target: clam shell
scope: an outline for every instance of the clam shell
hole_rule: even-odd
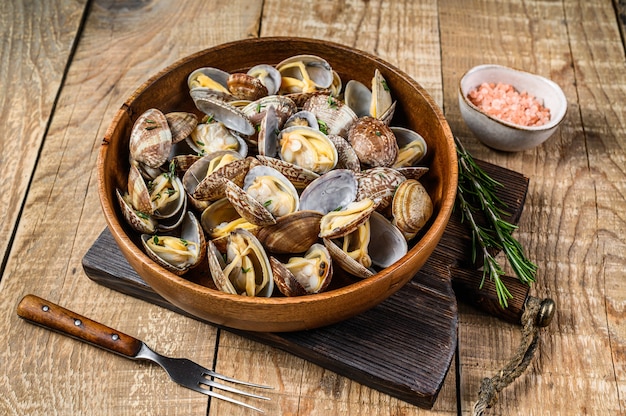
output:
[[[374,271],[364,266],[352,258],[339,247],[338,243],[328,238],[324,238],[323,241],[325,247],[326,247],[332,258],[334,263],[343,270],[358,278],[364,279],[374,275]]]
[[[268,297],[272,295],[274,284],[273,275],[268,256],[260,243],[253,234],[245,230],[237,229],[230,233],[226,246],[226,261],[213,242],[209,240],[207,251],[209,267],[213,279],[219,290],[232,294],[241,294],[249,296]],[[235,261],[237,255],[246,256],[250,260],[248,268]]]
[[[222,179],[226,178],[232,181],[239,186],[243,185],[243,180],[249,169],[251,162],[251,158],[243,158],[239,153],[232,151],[219,151],[206,155],[198,160],[188,168],[183,177],[182,181],[185,189],[194,199],[202,201],[213,201],[225,197],[225,184]],[[208,172],[209,165],[213,162],[228,155],[236,159],[212,172]]]
[[[203,232],[197,219],[191,212],[187,212],[186,216],[181,225],[181,229],[178,237],[174,237],[186,242],[184,245],[189,253],[187,256],[181,256],[175,252],[169,253],[167,249],[163,252],[155,251],[155,247],[150,244],[156,239],[170,237],[168,236],[161,237],[153,235],[142,234],[141,240],[148,256],[158,264],[175,274],[180,275],[184,274],[190,269],[195,267],[203,261],[206,254],[206,243]]]
[[[255,132],[254,126],[240,109],[220,99],[218,99],[207,90],[198,88],[190,90],[190,94],[197,108],[204,113],[215,118],[218,121],[222,123],[228,128],[245,136],[252,136]]]
[[[189,74],[187,81],[188,86],[190,90],[205,90],[205,94],[221,100],[229,101],[233,98],[228,89],[228,83],[229,73],[217,68],[211,67],[203,67],[195,70]]]
[[[296,189],[303,189],[316,179],[320,177],[320,175],[312,171],[274,157],[269,157],[261,155],[257,155],[257,159],[264,165],[274,168],[282,174],[293,184]]]
[[[383,211],[391,204],[397,187],[406,180],[406,177],[396,169],[385,167],[369,168],[357,175],[358,181],[358,190],[356,198],[358,200],[366,198],[372,199],[376,205],[378,211]]]
[[[164,115],[167,121],[171,132],[172,142],[174,144],[178,143],[186,139],[196,127],[198,123],[198,119],[195,114],[186,112],[171,112]]]
[[[286,121],[283,127],[284,128],[295,126],[305,126],[310,127],[317,130],[319,129],[319,124],[314,114],[309,111],[301,110],[291,115]]]
[[[362,164],[369,167],[386,166],[392,166],[396,160],[398,152],[398,146],[394,135],[390,128],[382,121],[372,117],[362,117],[351,126],[347,139],[354,149],[359,159]]]
[[[344,236],[353,232],[362,224],[367,221],[376,208],[372,200],[364,199],[360,201],[351,203],[343,209],[329,212],[322,217],[320,221],[320,230],[319,237],[324,238],[335,238]]]
[[[251,75],[240,73],[234,73],[229,76],[227,82],[228,88],[231,93],[236,99],[253,101],[268,95],[268,90],[259,79]]]
[[[423,137],[414,131],[403,127],[391,127],[392,132],[394,133],[399,150],[397,159],[393,166],[394,168],[413,166],[420,162],[425,156],[427,152],[427,144]]]
[[[278,217],[299,210],[299,196],[297,191],[291,182],[277,170],[265,165],[259,165],[251,168],[244,179],[243,189],[250,199],[255,199],[274,217]],[[265,182],[259,182],[262,179],[269,179],[271,183]],[[287,202],[287,206],[280,203]]]
[[[288,215],[277,218],[275,224],[259,228],[258,233],[256,235],[259,240],[267,250],[273,253],[287,254],[292,253],[303,253],[317,241],[320,227],[321,213],[314,211],[304,211],[300,210]]]
[[[187,138],[186,142],[192,150],[198,154],[203,155],[217,151],[228,150],[232,150],[236,151],[245,157],[248,152],[248,146],[245,140],[235,133],[227,128],[226,125],[218,121],[213,120],[212,122],[198,124]]]
[[[433,203],[428,193],[422,184],[418,180],[410,179],[402,183],[398,188],[393,199],[392,210],[393,220],[393,224],[398,227],[401,231],[411,237],[418,233],[431,217],[433,212]]]
[[[157,227],[157,223],[150,215],[139,212],[135,210],[122,194],[120,190],[116,188],[116,197],[124,218],[127,223],[131,226],[131,228],[140,233],[153,234]]]
[[[145,181],[138,168],[134,163],[130,165],[127,184],[128,200],[131,206],[138,211],[145,214],[152,215],[154,211],[154,208],[150,199],[150,194]]]
[[[266,87],[269,95],[273,95],[277,93],[280,87],[281,81],[281,76],[279,71],[274,67],[270,65],[266,64],[260,64],[256,65],[248,70],[247,74],[254,77],[259,79],[262,84]]]
[[[172,144],[172,135],[165,115],[158,109],[152,108],[141,114],[134,124],[131,131],[129,142],[129,150],[131,159],[156,169],[165,163],[170,152]]]
[[[202,228],[211,239],[215,239],[225,237],[236,228],[243,228],[251,232],[256,233],[256,226],[245,221],[234,208],[228,199],[225,197],[210,204],[202,213],[200,219]]]
[[[272,157],[277,156],[277,147],[278,135],[280,131],[280,122],[274,107],[270,105],[267,109],[259,127],[257,142],[258,152],[261,155]]]
[[[270,262],[273,272],[274,281],[280,292],[287,296],[300,296],[317,293],[324,291],[329,285],[333,275],[332,264],[332,259],[329,252],[322,244],[316,243],[310,247],[308,251],[301,257],[293,257],[289,259],[288,263],[282,263],[274,257],[270,257]]]
[[[278,137],[279,155],[282,160],[292,163],[319,174],[323,174],[331,170],[336,166],[338,159],[338,155],[337,150],[332,142],[325,134],[318,130],[305,126],[294,126],[282,130]]]
[[[240,216],[244,218],[249,222],[255,225],[264,226],[275,224],[276,220],[272,214],[260,203],[246,193],[243,189],[232,182],[232,181],[225,179],[225,194],[226,196]]]
[[[352,109],[341,101],[330,95],[326,94],[316,94],[309,98],[303,106],[303,110],[309,111],[315,115],[320,125],[320,129],[325,125],[325,134],[329,135],[334,134],[346,138],[351,126],[359,119]]]
[[[277,64],[276,68],[280,73],[283,80],[281,84],[281,91],[286,93],[303,92],[310,92],[331,87],[334,80],[334,73],[329,63],[324,59],[318,56],[312,55],[297,55],[286,59]]]
[[[427,173],[428,173],[429,169],[428,167],[423,167],[412,166],[406,167],[396,168],[396,170],[408,179],[413,179],[418,180]]]
[[[375,73],[372,82],[372,92],[370,108],[370,116],[380,119],[387,124],[391,120],[395,108],[395,104],[392,99],[390,89],[386,81],[378,69],[375,69]]]
[[[355,172],[360,172],[360,162],[354,150],[347,140],[340,136],[331,134],[328,137],[334,145],[337,150],[338,155],[338,159],[336,167],[337,168],[349,169]]]
[[[313,210],[325,214],[339,208],[344,207],[356,199],[358,187],[358,182],[354,172],[346,169],[335,169],[321,176],[306,187],[300,196],[300,210]]]
[[[406,239],[399,229],[392,224],[388,219],[378,212],[374,212],[370,217],[370,244],[368,250],[373,264],[378,267],[383,268],[389,267],[394,263],[402,258],[408,251],[408,247]]]
[[[181,180],[176,176],[169,173],[163,173],[156,178],[152,183],[153,188],[161,182],[167,185],[163,192],[160,192],[159,195],[154,195],[155,190],[152,190],[151,194],[151,198],[153,201],[154,210],[153,214],[155,218],[159,220],[174,217],[186,207],[186,193]]]

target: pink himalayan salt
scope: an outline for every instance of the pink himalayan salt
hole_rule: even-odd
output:
[[[483,83],[475,89],[469,92],[468,97],[470,101],[484,112],[501,120],[516,124],[522,126],[540,126],[546,124],[550,119],[550,110],[542,105],[535,97],[525,92],[519,93],[513,86],[502,83]]]

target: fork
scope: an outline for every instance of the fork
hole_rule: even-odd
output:
[[[142,341],[99,323],[32,294],[27,294],[19,303],[17,309],[18,316],[30,322],[91,344],[133,360],[147,360],[155,362],[164,369],[172,380],[189,389],[263,413],[261,409],[211,390],[212,388],[262,400],[270,400],[270,398],[247,392],[212,380],[217,379],[249,387],[271,389],[271,387],[238,380],[215,372],[203,367],[188,359],[166,357],[152,350]]]

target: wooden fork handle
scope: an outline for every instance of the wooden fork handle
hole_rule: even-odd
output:
[[[115,353],[131,358],[135,357],[141,348],[142,344],[140,340],[99,323],[32,294],[27,294],[17,305],[17,315],[30,322],[97,346]]]

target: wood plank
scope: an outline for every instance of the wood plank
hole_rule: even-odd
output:
[[[261,9],[258,1],[221,1],[206,7],[197,2],[112,2],[103,0],[91,2],[91,11],[54,113],[27,199],[13,247],[14,256],[10,257],[1,281],[3,295],[0,299],[0,330],[4,333],[0,357],[5,369],[0,381],[3,398],[0,402],[0,414],[207,414],[207,397],[172,383],[164,372],[155,365],[133,362],[26,323],[15,315],[15,306],[24,293],[35,293],[144,340],[160,352],[177,356],[187,355],[208,366],[213,362],[217,337],[216,331],[204,324],[103,288],[86,279],[81,271],[81,259],[104,226],[96,189],[95,161],[105,130],[127,96],[145,80],[176,60],[200,49],[247,36],[258,27]],[[37,48],[31,49],[28,37],[23,39],[25,60],[38,52],[51,54],[59,47],[53,33],[48,33]],[[237,19],[229,21],[219,18],[227,6],[242,11]],[[34,30],[41,28],[39,13],[21,11],[18,15],[29,16]],[[17,121],[26,122],[28,112],[37,115],[38,108],[13,116]],[[60,11],[56,19],[63,21]]]
[[[623,365],[624,331],[617,323],[624,314],[624,286],[618,272],[624,265],[623,203],[624,187],[624,55],[612,2],[528,2],[520,3],[479,0],[460,4],[452,1],[439,1],[444,75],[444,98],[447,117],[454,131],[476,157],[522,172],[530,178],[528,200],[517,235],[531,259],[538,259],[538,281],[531,292],[538,297],[550,296],[556,300],[557,313],[553,322],[543,333],[537,356],[524,375],[502,392],[492,412],[496,414],[584,414],[588,413],[619,414],[624,412],[624,369]],[[474,65],[488,62],[516,67],[550,77],[562,87],[569,101],[568,115],[561,129],[545,144],[533,150],[511,154],[492,151],[479,144],[463,123],[456,104],[457,83],[463,72]],[[470,309],[460,308],[461,384],[465,387],[461,394],[462,411],[467,412],[476,400],[481,380],[496,373],[512,355],[520,339],[519,331],[513,327],[499,325]],[[466,10],[475,10],[469,20]]]
[[[3,185],[3,191],[0,195],[0,210],[3,214],[0,220],[0,254],[2,271],[28,188],[55,104],[80,26],[86,2],[79,0],[32,2],[8,0],[0,3],[0,37],[3,41],[0,50],[0,123],[3,127],[3,136],[0,142],[0,181]]]

